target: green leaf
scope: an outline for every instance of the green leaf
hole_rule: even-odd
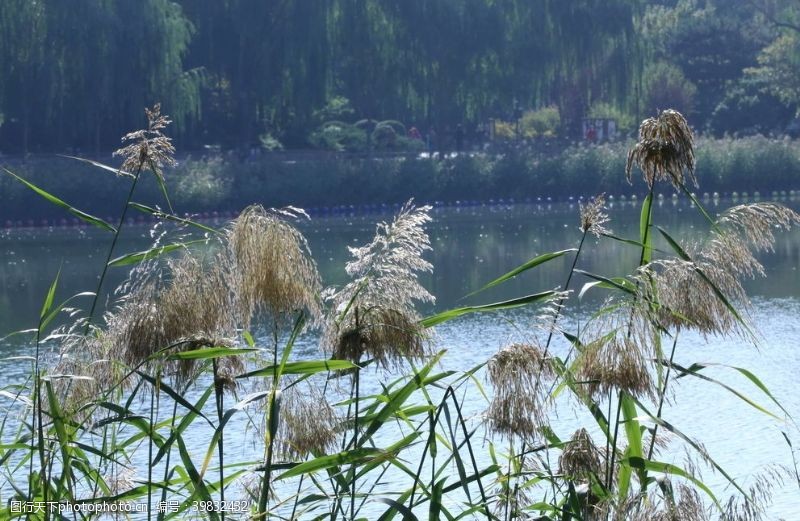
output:
[[[478,312],[486,312],[495,311],[520,307],[545,300],[552,296],[555,292],[551,290],[514,299],[489,304],[463,307],[451,309],[425,318],[420,321],[421,325],[426,328],[432,327],[467,314]]]
[[[138,263],[155,258],[178,249],[185,248],[191,245],[206,243],[207,239],[199,239],[190,241],[170,244],[134,253],[127,254],[111,260],[108,265],[110,267],[124,266]]]
[[[785,413],[790,417],[792,417],[781,404],[755,375],[745,369],[723,364],[694,364],[689,368],[685,368],[674,362],[670,364],[667,360],[662,360],[661,363],[666,366],[670,366],[680,372],[680,376],[689,375],[715,384],[720,386],[736,396],[740,399],[754,408],[767,415],[778,420],[782,419],[745,395],[728,385],[720,381],[700,373],[699,371],[704,368],[712,365],[734,369],[752,382],[763,392]]]
[[[508,280],[524,272],[549,261],[560,257],[568,253],[577,251],[576,247],[565,250],[543,254],[531,259],[523,264],[503,275],[495,279],[479,289],[467,295],[464,298],[474,295]]]
[[[652,257],[652,235],[649,230],[650,228],[652,217],[652,209],[653,193],[651,189],[643,202],[640,219],[640,241],[643,245],[640,266],[649,263]]]
[[[237,356],[256,351],[258,349],[242,348],[212,347],[206,347],[204,348],[179,352],[170,354],[165,358],[172,361],[177,360],[191,360],[212,359],[230,356]]]
[[[678,476],[690,481],[706,493],[720,510],[722,509],[721,505],[713,493],[704,483],[687,472],[683,469],[674,465],[662,462],[651,461],[640,457],[630,457],[621,461],[639,470],[648,470],[665,474]]]
[[[626,455],[630,458],[643,458],[642,434],[640,424],[637,419],[637,412],[635,404],[632,398],[626,393],[622,393],[620,404],[622,408],[624,423],[628,445],[626,451]],[[619,482],[619,489],[620,497],[627,497],[630,484],[630,474],[627,472],[620,472]],[[643,469],[639,469],[639,483],[646,483],[646,473]]]
[[[442,504],[443,494],[443,490],[446,479],[445,477],[434,484],[430,498],[429,517],[427,518],[431,521],[439,521],[441,512],[443,508]]]
[[[715,220],[709,215],[701,203],[689,190],[685,185],[681,183],[681,187],[684,192],[694,204],[698,209],[701,213],[711,225],[712,229],[717,230],[719,229],[717,224]]]
[[[189,413],[183,417],[176,427],[174,427],[169,437],[164,444],[160,447],[159,451],[150,465],[156,466],[161,459],[165,456],[178,436],[182,434],[194,421],[198,415],[198,411],[201,411],[206,402],[214,390],[214,386],[209,386],[204,393],[198,400],[194,406],[192,406]]]
[[[750,495],[746,493],[733,478],[697,443],[671,424],[660,418],[652,414],[638,399],[634,398],[637,405],[646,413],[648,418],[652,421],[676,435],[691,446],[695,450],[718,471],[726,478],[731,485],[749,501],[751,501]]]
[[[177,216],[172,213],[167,212],[138,203],[130,201],[129,206],[138,211],[154,216],[158,218],[192,226],[210,233],[221,235],[223,232],[216,229],[188,219]]]
[[[89,296],[93,296],[96,294],[93,292],[81,292],[70,297],[51,309],[47,314],[41,321],[39,328],[40,331],[43,331],[49,324],[58,314],[63,308],[73,300],[80,297]]]
[[[202,418],[211,425],[210,420],[199,410],[197,409],[180,394],[170,387],[167,383],[162,380],[155,381],[157,380],[149,375],[137,369],[136,373],[142,378],[151,384],[151,386],[159,391],[164,391],[174,400],[189,411]]]
[[[283,373],[296,340],[305,325],[305,313],[301,311],[298,315],[289,338],[283,350],[282,357],[279,364],[277,372],[273,378],[279,379]]]
[[[609,233],[603,233],[602,236],[606,237],[615,241],[627,244],[638,247],[640,249],[644,247],[644,244],[638,241],[629,239],[622,238]],[[651,246],[652,251],[656,252],[663,253],[663,251],[655,247]]]
[[[116,229],[111,225],[100,219],[73,207],[59,198],[51,194],[3,167],[4,171],[19,181],[45,199],[51,203],[63,208],[80,219],[113,233],[116,233]]]
[[[292,477],[324,470],[334,467],[338,467],[346,465],[363,463],[387,455],[385,452],[375,448],[369,448],[362,447],[351,450],[341,452],[336,454],[322,456],[299,464],[277,477],[277,480],[287,479]]]
[[[283,366],[282,374],[298,374],[302,375],[309,374],[314,374],[327,371],[339,371],[358,367],[354,363],[344,360],[318,360],[312,361],[287,362]],[[268,376],[273,377],[280,367],[280,363],[278,366],[272,365],[247,373],[238,376],[235,378],[244,378]]]
[[[418,521],[418,519],[408,507],[397,501],[387,498],[377,498],[376,501],[384,503],[391,507],[380,519],[382,520],[391,518],[387,514],[393,515],[396,513],[400,513],[403,517],[403,521]]]
[[[581,298],[585,292],[592,287],[596,286],[608,289],[616,289],[631,294],[636,294],[636,289],[635,285],[625,278],[617,277],[609,278],[579,269],[573,270],[600,283],[598,284],[593,284],[587,288],[585,284],[580,294]]]
[[[59,154],[59,156],[83,162],[91,165],[101,169],[115,174],[132,178],[135,178],[134,174],[99,162],[84,158],[74,156],[66,155]]]
[[[60,267],[53,281],[50,286],[46,297],[40,312],[40,332],[42,327],[41,325],[45,318],[49,313],[53,304],[54,298],[60,275],[61,270]]]
[[[195,496],[199,496],[201,500],[211,502],[212,498],[204,480],[201,474],[197,470],[187,450],[182,436],[177,435],[176,440],[178,444],[179,452],[182,461],[190,477],[194,490],[193,494],[184,503],[190,504]],[[214,520],[219,519],[219,515],[212,509],[207,513],[209,517]]]
[[[657,226],[657,228],[661,234],[667,241],[673,249],[678,255],[682,260],[691,262],[691,258],[680,245],[677,241],[672,238],[661,226]]]
[[[435,356],[401,388],[390,394],[385,405],[378,413],[375,418],[368,426],[359,440],[359,445],[363,445],[387,421],[399,410],[407,399],[412,395],[414,391],[421,387],[424,383],[425,378],[435,364],[439,361],[446,351],[443,350]]]

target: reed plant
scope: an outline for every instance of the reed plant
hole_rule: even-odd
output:
[[[582,233],[578,244],[537,256],[470,293],[474,295],[559,258],[572,259],[566,279],[506,301],[458,307],[423,317],[417,305],[435,300],[417,278],[435,268],[424,258],[432,247],[426,231],[431,208],[407,202],[392,220],[378,224],[374,240],[350,250],[349,283],[324,289],[312,253],[295,220],[308,218],[299,208],[269,209],[253,205],[220,230],[175,214],[168,196],[165,168],[172,160],[172,145],[163,133],[168,122],[157,108],[148,111],[148,128],[127,136],[122,170],[90,162],[131,182],[116,227],[75,207],[15,173],[9,175],[51,203],[112,235],[97,289],[59,302],[58,274],[45,297],[37,327],[31,330],[31,376],[1,390],[10,403],[1,422],[0,464],[4,478],[2,518],[50,519],[70,517],[46,507],[48,503],[83,507],[80,518],[102,517],[88,508],[136,501],[148,507],[138,518],[159,519],[249,517],[255,519],[449,519],[632,520],[761,519],[770,488],[786,476],[780,471],[763,476],[749,489],[729,475],[702,446],[664,415],[664,403],[679,378],[694,378],[725,389],[747,406],[793,426],[793,420],[763,383],[746,368],[729,368],[750,380],[761,395],[758,400],[704,373],[705,364],[676,364],[682,331],[738,336],[744,343],[755,339],[742,280],[765,274],[756,254],[775,246],[775,231],[799,224],[799,214],[772,202],[735,206],[713,220],[691,192],[695,177],[695,141],[685,118],[671,110],[643,122],[638,140],[617,173],[642,171],[645,187],[638,237],[620,238],[611,233],[603,195],[583,204],[575,223]],[[515,339],[487,360],[466,371],[447,370],[445,352],[436,349],[435,327],[473,313],[493,313],[522,308],[531,322],[513,327]],[[708,221],[708,236],[683,245],[653,221],[652,202],[662,183],[688,195]],[[593,245],[588,236],[637,249],[640,261],[626,274],[582,271],[580,254]],[[130,211],[145,213],[159,220],[149,249],[114,256],[121,230]],[[572,331],[563,319],[586,293],[602,291],[608,296],[587,323]],[[166,211],[133,201],[137,181],[149,169],[165,198]],[[587,421],[572,432],[558,432],[553,420],[564,403],[584,411]],[[702,481],[699,466],[720,472],[736,492],[726,502]],[[104,278],[110,269],[130,271],[99,318]],[[683,445],[696,456],[681,466],[659,459],[668,443]],[[227,442],[251,432],[254,446],[246,455],[232,453]],[[316,359],[296,353],[296,344],[317,338],[320,349]],[[467,415],[464,400],[487,402],[483,414]],[[551,347],[556,340],[570,346],[562,357]],[[574,280],[589,278],[575,295]],[[53,328],[62,314],[68,317],[66,325]],[[43,349],[56,353],[47,362]]]

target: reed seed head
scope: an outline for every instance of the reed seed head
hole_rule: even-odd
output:
[[[278,428],[275,439],[277,453],[290,460],[301,459],[310,454],[328,453],[335,448],[341,422],[318,387],[305,382],[301,384],[295,384],[282,393]]]
[[[593,198],[585,205],[579,203],[580,211],[580,229],[585,233],[591,233],[598,237],[611,232],[603,226],[609,221],[608,215],[604,212],[606,203],[605,194],[600,194]]]
[[[332,302],[332,315],[329,319],[323,339],[323,348],[335,357],[359,362],[363,356],[371,357],[384,369],[408,359],[419,360],[428,355],[428,336],[419,322],[420,317],[414,306],[414,301],[433,302],[435,298],[418,282],[418,272],[432,272],[432,265],[421,256],[432,247],[423,227],[430,221],[429,206],[415,208],[409,200],[391,223],[379,223],[374,239],[370,244],[349,250],[353,258],[345,267],[352,281],[337,291],[330,291],[326,297]]]
[[[775,240],[773,229],[788,229],[793,225],[800,223],[800,215],[789,209],[773,203],[756,203],[732,207],[720,216],[708,240],[704,244],[687,247],[691,260],[677,259],[663,259],[654,261],[644,269],[649,279],[655,281],[654,287],[649,284],[639,284],[643,291],[654,291],[651,297],[663,306],[660,318],[662,325],[669,327],[695,329],[704,334],[725,334],[734,333],[746,338],[752,338],[748,327],[721,298],[718,291],[731,303],[740,306],[746,312],[749,308],[749,300],[742,284],[743,279],[764,275],[764,268],[755,256],[755,251],[772,250]]]
[[[794,225],[800,224],[800,214],[780,204],[768,203],[757,203],[734,206],[721,214],[717,222],[718,226],[733,234],[752,246],[757,251],[772,251],[776,239],[773,230],[788,230]]]
[[[553,377],[552,367],[541,349],[537,346],[529,344],[515,343],[501,349],[488,362],[488,378],[494,389],[494,394],[486,414],[491,430],[503,436],[519,436],[523,438],[532,438],[538,433],[541,426],[545,425],[547,400],[543,391],[544,386],[540,385],[542,377]]]
[[[321,286],[320,277],[304,236],[283,218],[289,215],[300,215],[296,212],[265,210],[261,205],[254,205],[245,209],[228,230],[228,241],[233,273],[232,282],[237,299],[237,311],[244,326],[248,328],[255,313],[263,310],[278,320],[285,315],[303,310],[308,312],[314,322],[321,316],[320,297]]]
[[[332,353],[333,358],[358,361],[363,357],[373,358],[385,367],[404,359],[419,360],[426,356],[428,337],[415,319],[407,314],[397,310],[375,307],[362,314],[358,324],[340,334]]]
[[[656,337],[655,322],[647,302],[640,298],[634,298],[625,302],[607,315],[602,317],[588,327],[585,336],[588,340],[584,343],[576,360],[576,377],[582,383],[588,394],[596,399],[605,398],[617,391],[624,391],[636,397],[656,396],[655,386],[650,370],[653,365],[653,360],[660,357],[660,353],[656,352],[659,344]]]
[[[654,118],[648,118],[641,123],[639,130],[639,140],[629,152],[626,164],[626,177],[631,183],[631,173],[634,165],[639,167],[649,188],[652,189],[657,181],[668,181],[678,190],[685,182],[685,174],[697,187],[697,181],[694,173],[695,163],[693,134],[685,118],[677,111],[669,109],[661,112]]]
[[[147,128],[129,133],[122,138],[122,143],[129,143],[112,154],[123,157],[123,163],[120,169],[120,174],[132,176],[134,172],[146,166],[163,181],[163,168],[175,165],[174,155],[175,151],[170,138],[164,136],[163,131],[171,122],[167,117],[161,114],[160,104],[155,104],[152,109],[145,108],[145,112],[148,122]]]
[[[158,351],[170,347],[174,350],[185,350],[219,346],[231,346],[234,331],[233,296],[228,280],[230,267],[224,254],[216,254],[207,266],[188,252],[182,258],[169,260],[163,269],[154,264],[144,265],[136,272],[118,309],[107,317],[108,332],[119,352],[119,357],[131,367],[147,361]],[[192,360],[182,360],[172,365],[180,381],[186,381],[191,375],[196,363]],[[230,356],[222,364],[237,364]]]
[[[592,475],[597,476],[602,475],[602,461],[600,452],[593,442],[590,435],[584,428],[579,428],[573,435],[565,447],[559,460],[559,468],[561,473],[566,475],[573,479],[583,481],[590,481]]]

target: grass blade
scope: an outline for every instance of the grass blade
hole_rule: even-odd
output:
[[[284,364],[281,374],[289,374],[310,375],[322,372],[331,371],[338,371],[356,368],[355,364],[346,360],[318,360],[312,361],[289,362]],[[236,378],[267,377],[273,377],[280,368],[280,363],[278,366],[270,365],[260,369],[237,376]]]
[[[243,354],[257,351],[257,349],[243,348],[211,347],[204,348],[180,352],[170,354],[165,358],[168,360],[198,360],[213,359],[230,356],[240,356]]]
[[[427,328],[432,327],[467,314],[478,312],[486,312],[495,311],[520,307],[545,300],[554,294],[555,292],[551,290],[514,299],[489,304],[463,307],[451,309],[425,318],[420,321],[423,327]]]
[[[164,254],[196,244],[206,243],[208,239],[200,239],[190,241],[170,244],[154,248],[139,252],[124,255],[112,260],[108,263],[109,267],[125,266],[139,263],[151,259],[156,258]]]
[[[577,251],[576,247],[564,250],[543,254],[533,258],[523,264],[503,275],[495,279],[479,289],[465,296],[464,298],[469,297],[490,288],[500,284],[526,271],[536,267],[549,261],[560,257],[568,253]]]
[[[82,220],[116,234],[116,229],[111,225],[104,221],[80,210],[70,205],[62,200],[12,172],[3,166],[4,171],[19,181],[49,202],[55,205],[65,209],[70,213]]]

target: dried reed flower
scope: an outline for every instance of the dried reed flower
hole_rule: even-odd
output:
[[[654,495],[634,497],[624,507],[615,512],[613,519],[631,521],[706,521],[710,519],[697,491],[682,483],[678,485],[678,501],[674,500],[675,495],[672,491],[672,484],[666,479],[661,485],[662,490],[666,490],[664,497],[659,499]]]
[[[107,317],[108,333],[119,351],[118,357],[132,367],[145,362],[155,353],[168,347],[178,350],[196,349],[202,347],[229,346],[234,332],[233,297],[228,280],[230,267],[224,254],[215,255],[209,267],[204,266],[197,258],[188,253],[179,259],[168,261],[164,270],[154,265],[144,265],[134,274],[127,293],[121,299],[121,305]],[[191,359],[174,364],[179,380],[184,381],[190,377],[195,364]],[[235,364],[229,369],[234,370],[237,362],[227,356],[223,364]]]
[[[119,170],[120,174],[133,177],[133,172],[144,166],[148,167],[163,182],[163,167],[175,165],[174,155],[175,151],[170,138],[166,137],[162,132],[171,122],[167,117],[162,115],[160,104],[155,104],[152,109],[145,108],[148,124],[148,128],[128,133],[122,138],[122,142],[129,144],[115,151],[112,155],[123,157],[123,163]]]
[[[434,298],[418,281],[417,272],[432,272],[432,265],[421,257],[431,246],[423,226],[430,221],[429,206],[417,208],[409,200],[391,223],[380,223],[373,241],[362,247],[349,249],[353,259],[345,267],[352,281],[339,290],[329,292],[327,298],[332,301],[333,317],[329,319],[323,341],[323,349],[332,352],[334,357],[358,361],[364,356],[369,356],[385,368],[406,359],[418,360],[427,355],[427,339],[414,306],[414,301],[433,302]]]
[[[580,214],[580,228],[583,233],[591,233],[598,237],[604,234],[611,233],[603,225],[609,221],[608,215],[604,212],[605,208],[605,194],[599,194],[593,198],[585,205],[579,202]]]
[[[639,140],[629,152],[626,164],[626,177],[631,183],[631,172],[634,165],[639,167],[649,188],[652,189],[656,181],[669,181],[677,190],[685,183],[685,173],[697,187],[697,181],[694,172],[695,164],[693,135],[686,120],[679,112],[669,109],[659,113],[657,117],[644,120],[639,127]]]
[[[588,344],[585,351],[581,355],[580,377],[584,382],[590,395],[595,396],[602,395],[606,396],[617,390],[625,391],[634,396],[651,395],[653,385],[646,360],[641,354],[641,348],[634,342],[621,335],[617,335],[610,341],[598,341]]]
[[[561,473],[566,475],[573,479],[583,481],[589,481],[592,475],[597,476],[601,475],[603,471],[602,467],[601,452],[594,444],[589,433],[583,428],[579,428],[573,435],[570,440],[566,445],[559,459],[559,468]]]
[[[718,226],[731,232],[754,247],[756,251],[772,251],[775,242],[774,229],[788,230],[792,226],[800,223],[800,215],[794,211],[780,204],[767,202],[734,206],[722,213],[717,221]]]
[[[294,460],[301,459],[310,454],[327,453],[333,449],[336,443],[339,431],[340,421],[319,388],[305,383],[293,385],[281,394],[281,404],[277,434],[275,440],[275,451],[286,459]],[[300,384],[304,386],[302,392],[299,388]]]
[[[392,309],[384,309],[375,307],[367,312],[367,320],[354,318],[353,327],[342,332],[339,336],[332,353],[333,358],[357,361],[364,355],[373,357],[385,366],[391,361],[403,359],[421,359],[426,353],[426,338],[414,317]],[[359,313],[357,308],[354,313]]]
[[[112,361],[106,358],[91,360],[91,356],[81,352],[80,356],[62,355],[52,371],[52,376],[69,376],[54,379],[54,389],[60,400],[62,409],[68,416],[79,416],[86,422],[89,418],[78,413],[85,406],[104,394],[124,377]]]
[[[647,302],[640,298],[634,298],[620,306],[608,306],[615,311],[607,313],[587,329],[586,337],[592,339],[584,343],[576,362],[576,374],[590,396],[597,398],[607,396],[616,391],[625,391],[634,396],[656,396],[655,385],[650,372],[653,361],[661,356],[656,351],[658,344],[656,337],[655,322]]]
[[[306,310],[315,322],[322,315],[319,298],[321,287],[320,277],[304,236],[281,217],[300,215],[292,208],[286,211],[265,210],[261,205],[254,205],[245,209],[228,230],[228,245],[233,265],[233,284],[237,298],[237,311],[245,327],[249,327],[253,315],[259,311],[267,311],[277,320],[285,314]]]
[[[552,367],[538,346],[528,344],[516,343],[503,348],[490,359],[488,365],[488,377],[494,389],[494,395],[486,413],[486,417],[493,431],[510,437],[516,435],[525,438],[533,438],[545,422],[546,398],[541,391],[542,387],[538,385],[543,376],[553,377]]]
[[[110,495],[119,495],[132,489],[133,489],[137,482],[136,477],[136,470],[131,467],[125,466],[119,463],[115,463],[112,468],[111,474],[103,478],[110,490]]]
[[[660,318],[662,325],[680,328],[696,329],[704,334],[723,334],[734,333],[746,337],[750,336],[749,330],[718,295],[717,290],[723,294],[727,300],[749,309],[749,300],[742,284],[743,279],[764,275],[764,268],[754,255],[754,251],[772,250],[775,240],[773,229],[787,229],[800,222],[800,216],[790,209],[774,203],[755,203],[731,208],[719,217],[709,239],[701,246],[693,245],[687,249],[692,260],[664,259],[654,261],[643,270],[656,285],[640,284],[643,291],[654,291],[653,299],[658,301],[663,307]]]
[[[766,509],[771,504],[773,492],[784,484],[786,478],[794,479],[793,470],[778,466],[768,466],[762,471],[756,474],[747,491],[747,497],[739,494],[731,496],[724,504],[723,511],[720,521],[760,521],[766,519]]]

